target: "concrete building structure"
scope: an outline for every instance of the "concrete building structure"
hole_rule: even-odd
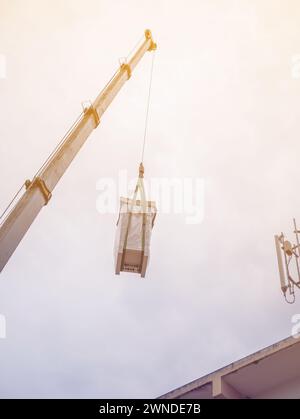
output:
[[[158,398],[165,399],[254,399],[275,399],[279,398],[292,399],[300,399],[300,338],[296,338],[292,336],[281,341],[220,369],[163,395]]]

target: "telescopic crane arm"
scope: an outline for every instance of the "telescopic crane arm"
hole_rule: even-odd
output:
[[[153,40],[150,30],[146,30],[144,40],[131,57],[128,62],[123,63],[112,79],[89,107],[85,108],[83,113],[79,120],[75,123],[66,136],[63,142],[49,159],[32,181],[25,181],[26,190],[0,226],[0,273],[4,267],[25,234],[44,205],[46,205],[51,197],[54,188],[69,166],[76,155],[91,133],[98,125],[103,114],[126,81],[130,78],[132,72],[145,53],[156,49],[156,45]]]

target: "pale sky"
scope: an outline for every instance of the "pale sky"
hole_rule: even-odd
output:
[[[114,275],[113,252],[116,214],[101,215],[96,211],[97,183],[102,177],[116,179],[120,170],[127,170],[130,176],[136,175],[140,157],[151,57],[148,53],[142,60],[54,191],[52,200],[40,213],[0,276],[0,314],[6,317],[6,339],[0,339],[0,397],[156,397],[188,382],[290,335],[292,314],[300,313],[300,291],[294,306],[286,305],[280,290],[273,235],[284,231],[292,238],[292,217],[298,218],[300,226],[299,162],[300,78],[293,77],[292,58],[300,54],[300,4],[298,0],[190,0],[184,1],[20,0],[0,0],[0,54],[6,63],[6,78],[0,78],[0,209],[4,208],[25,179],[31,178],[81,111],[81,102],[94,99],[115,71],[120,57],[124,57],[143,35],[144,29],[150,28],[158,45],[155,61],[148,138],[145,158],[146,178],[159,177],[205,179],[204,219],[200,224],[188,225],[184,214],[158,214],[151,245],[151,259],[145,281],[132,274]]]

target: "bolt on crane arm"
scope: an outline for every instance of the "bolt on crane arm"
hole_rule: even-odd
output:
[[[124,84],[130,77],[132,72],[145,53],[156,49],[156,45],[153,40],[150,30],[145,30],[145,39],[133,54],[128,62],[122,64],[115,75],[90,106],[84,109],[83,113],[79,120],[73,126],[66,136],[63,142],[42,168],[38,175],[34,177],[32,181],[28,180],[25,181],[26,190],[19,200],[0,226],[0,272],[1,272],[23,237],[44,205],[46,205],[51,197],[54,188],[69,166],[76,155],[91,133],[99,124],[101,117]]]

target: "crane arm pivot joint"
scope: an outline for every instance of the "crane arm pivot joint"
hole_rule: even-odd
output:
[[[47,187],[43,179],[39,177],[36,177],[31,181],[27,179],[25,182],[25,184],[26,190],[30,188],[37,187],[39,188],[44,197],[45,201],[45,205],[47,205],[52,196],[52,194]]]

